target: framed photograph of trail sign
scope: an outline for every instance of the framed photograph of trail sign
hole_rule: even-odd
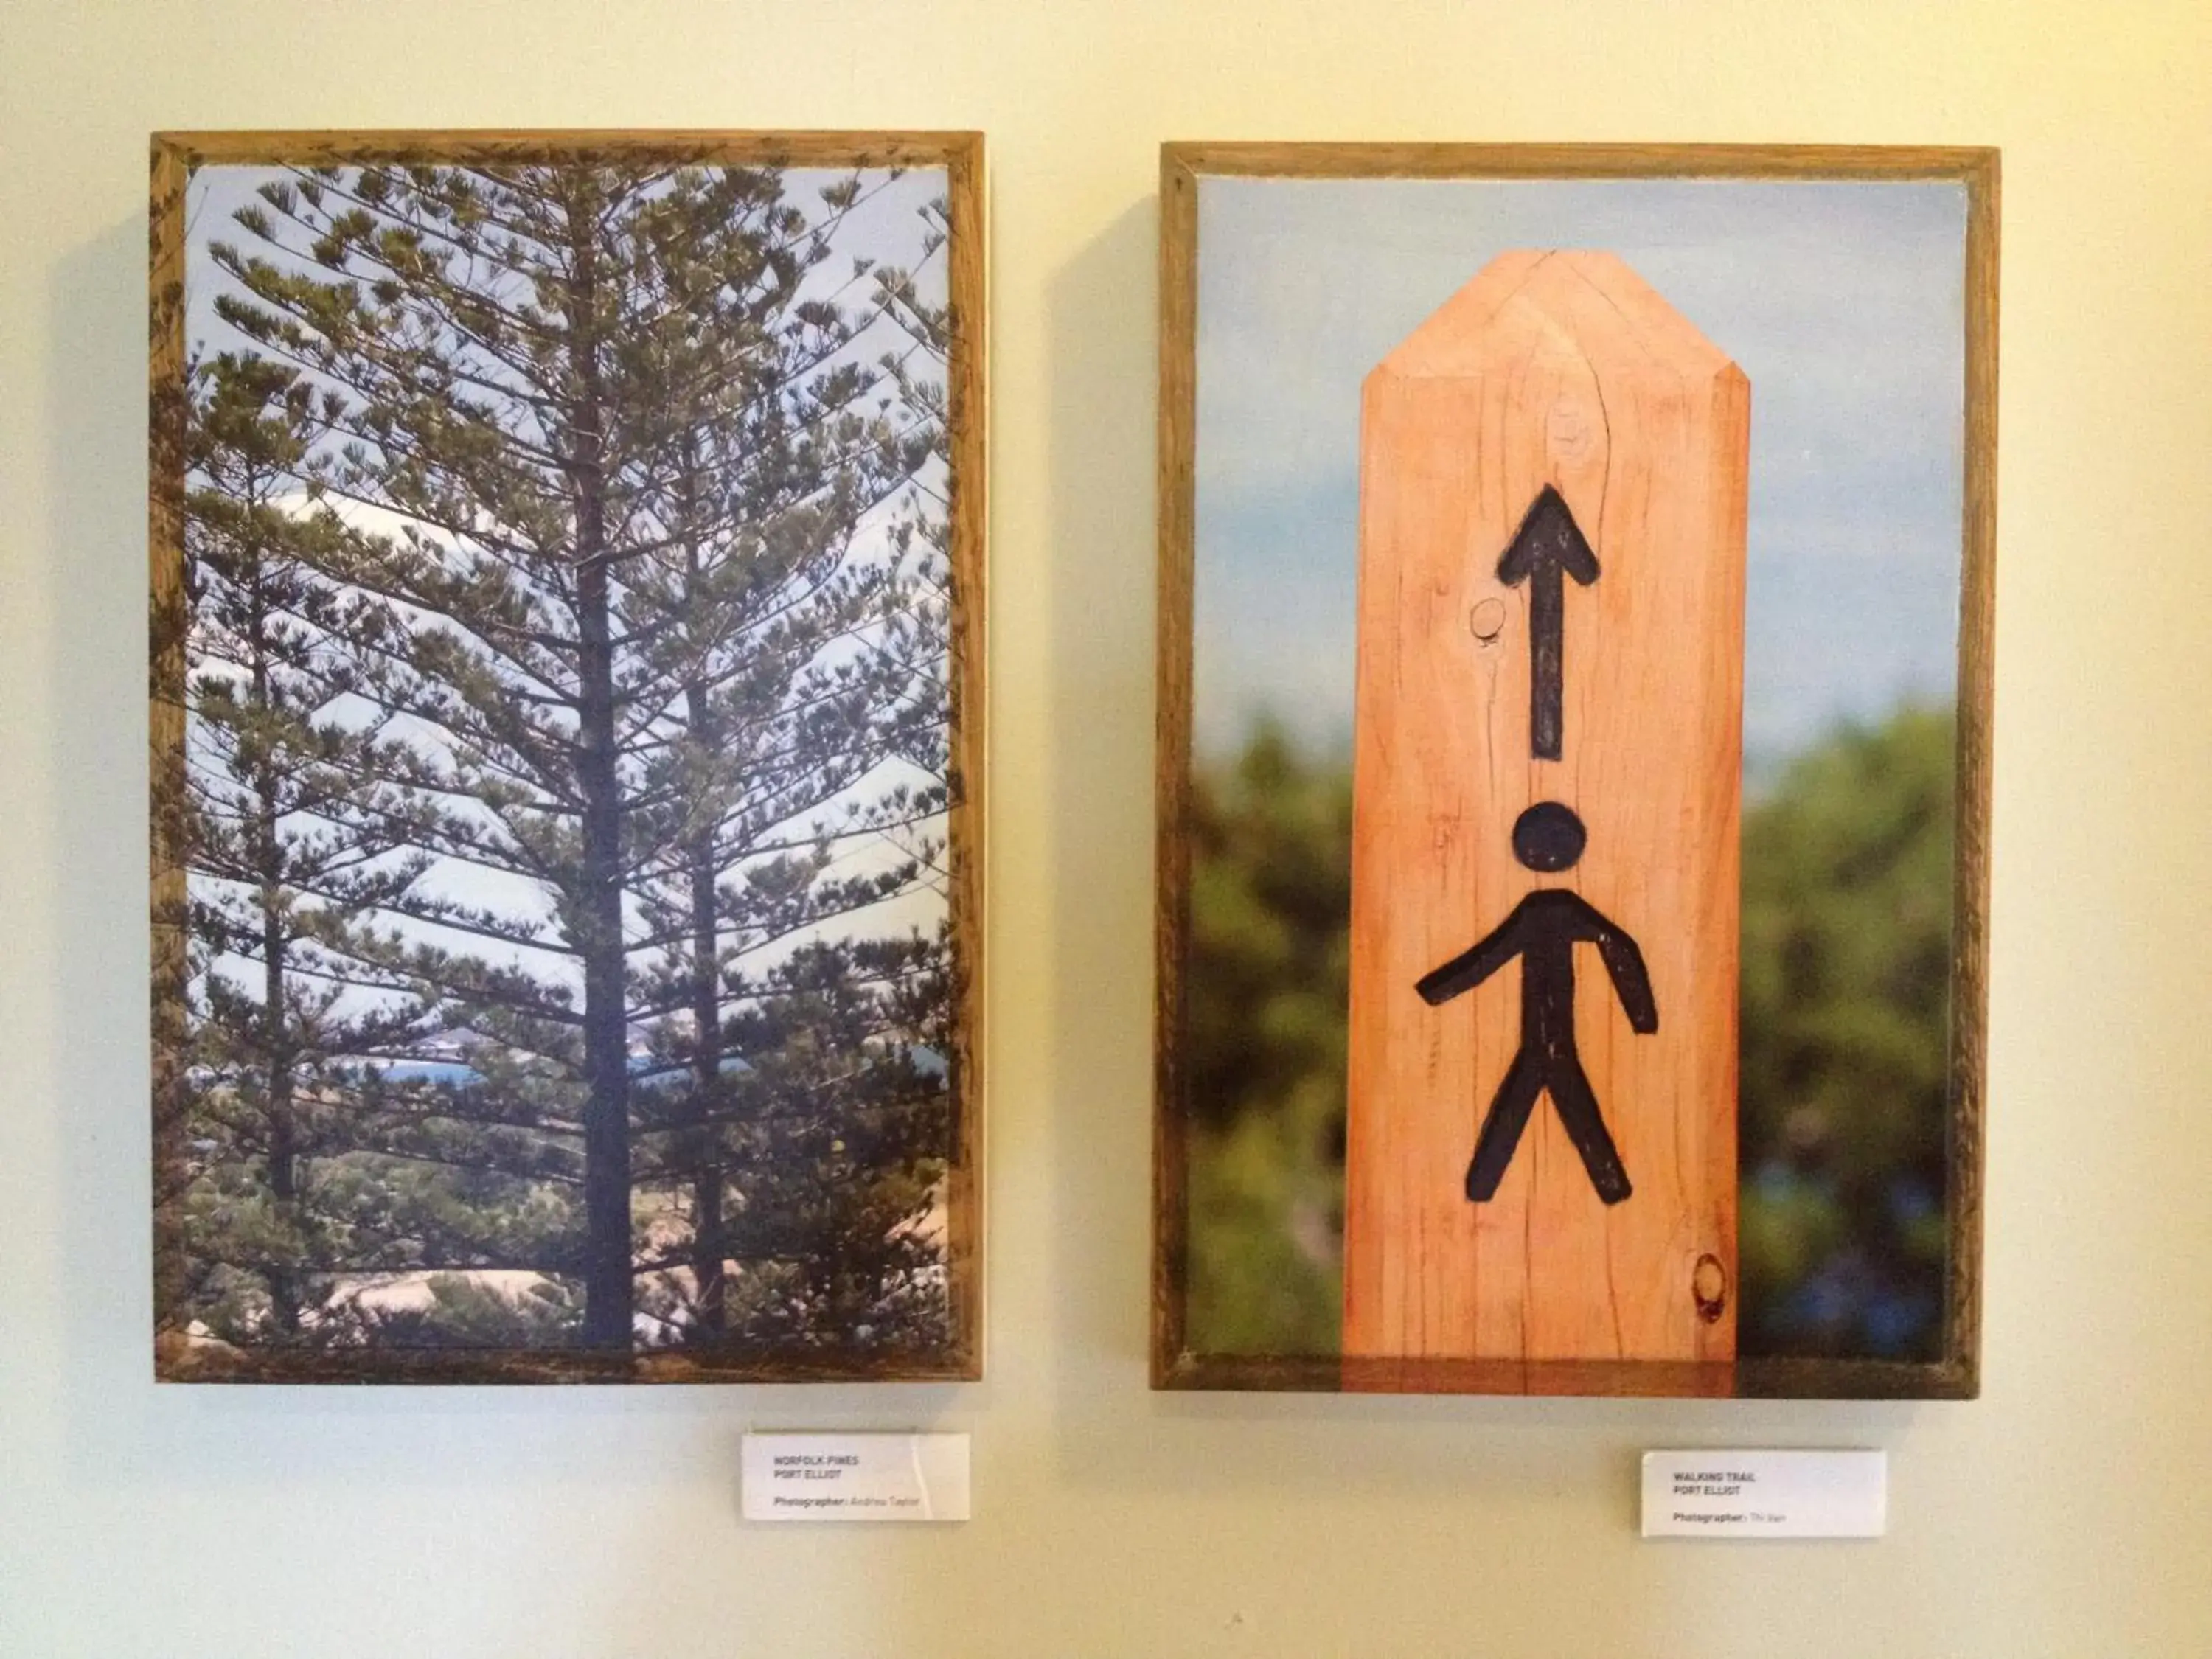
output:
[[[1995,150],[1829,148],[1192,144],[1164,150],[1154,1385],[1165,1388],[1967,1398],[1978,1386],[1995,439],[1998,163]]]
[[[151,148],[151,560],[155,1365],[167,1381],[392,1382],[912,1380],[979,1376],[984,441],[982,142],[972,133],[168,133]]]

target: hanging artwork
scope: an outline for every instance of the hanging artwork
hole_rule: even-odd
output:
[[[166,134],[152,150],[152,447],[155,1360],[168,1380],[513,1381],[968,1377],[980,1368],[977,999],[981,960],[982,438],[981,140],[960,134]]]
[[[1164,157],[1160,971],[1155,1379],[1162,1385],[1730,1395],[1971,1395],[1976,1379],[1993,465],[1996,155],[1981,150],[1171,145]]]

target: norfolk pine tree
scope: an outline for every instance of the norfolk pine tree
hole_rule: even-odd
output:
[[[663,659],[675,698],[654,711],[653,808],[676,816],[639,878],[649,947],[659,953],[640,1010],[657,1022],[656,1088],[640,1098],[641,1181],[688,1188],[689,1266],[653,1286],[670,1328],[690,1338],[790,1339],[785,1321],[766,1328],[728,1319],[723,1263],[740,1237],[763,1238],[793,1187],[852,1218],[860,1239],[811,1237],[811,1246],[848,1256],[909,1222],[927,1200],[880,1215],[871,1175],[907,1176],[907,1159],[882,1170],[842,1155],[807,1156],[766,1127],[777,1119],[854,1125],[896,1058],[882,1023],[816,1036],[839,1073],[778,1093],[758,1005],[794,994],[747,977],[805,934],[811,980],[851,984],[880,1007],[894,981],[881,972],[884,942],[817,937],[821,930],[933,879],[927,826],[942,823],[943,778],[912,763],[945,745],[945,613],[915,532],[943,521],[926,476],[944,455],[945,428],[933,372],[945,359],[943,313],[919,301],[911,273],[858,258],[828,299],[799,298],[810,273],[836,274],[830,237],[755,178],[727,174],[681,183],[667,201],[669,295],[702,324],[670,343],[662,373],[681,424],[660,513],[672,544],[638,590],[666,619],[638,642]],[[756,282],[703,296],[685,292],[682,238],[709,195],[743,191],[771,233]],[[743,1233],[725,1231],[726,1189],[734,1176],[742,1189]],[[823,192],[836,216],[863,199],[857,179]],[[940,1117],[948,1109],[941,1076],[925,1091]],[[749,342],[732,376],[720,343]],[[893,341],[872,363],[858,355],[865,341]]]
[[[380,727],[410,735],[359,767],[347,821],[404,836],[413,854],[519,879],[545,902],[486,904],[414,878],[380,893],[353,948],[388,977],[434,1000],[488,1083],[566,1076],[580,1102],[582,1134],[584,1340],[627,1346],[632,1324],[631,1036],[665,1010],[634,1005],[634,954],[649,969],[684,946],[631,908],[641,872],[768,867],[729,828],[727,768],[694,769],[692,801],[667,763],[675,703],[713,726],[712,686],[744,678],[745,662],[684,644],[668,586],[704,580],[698,521],[673,509],[715,452],[702,434],[742,429],[740,397],[779,406],[775,421],[822,415],[843,434],[818,459],[832,544],[856,502],[895,486],[902,443],[882,416],[848,429],[835,406],[865,393],[870,376],[818,396],[803,388],[856,331],[775,276],[779,258],[809,234],[775,204],[776,174],[580,166],[504,170],[331,168],[264,189],[263,205],[238,216],[259,248],[213,250],[238,287],[218,303],[226,319],[330,398],[326,419],[343,443],[309,453],[299,471],[317,497],[383,511],[389,531],[331,538],[311,556],[319,575],[361,600],[349,636],[357,658],[351,691]],[[887,891],[884,878],[842,884],[817,864],[805,883],[783,872],[784,911],[821,921]],[[711,1045],[693,972],[694,1078]],[[723,457],[724,473],[763,477],[787,462]],[[771,820],[756,775],[752,822],[788,836],[793,812]],[[733,297],[763,292],[774,303],[738,327]],[[812,701],[823,690],[801,671],[784,690]],[[848,787],[867,774],[816,756]],[[717,883],[718,895],[759,886],[749,873]],[[685,601],[712,612],[725,599],[702,588]],[[827,640],[785,658],[818,666]],[[802,771],[809,757],[795,749],[769,764]]]
[[[390,1049],[420,1031],[422,1009],[406,996],[360,998],[347,957],[349,914],[386,903],[418,876],[424,862],[386,836],[349,834],[321,815],[361,770],[374,769],[382,733],[329,715],[351,678],[342,640],[350,623],[347,597],[313,576],[312,567],[346,531],[328,514],[300,514],[290,502],[299,464],[321,436],[321,399],[283,367],[228,354],[198,367],[190,375],[185,574],[192,671],[186,687],[192,755],[181,823],[191,885],[188,932],[198,947],[196,1035],[189,1056],[190,1183],[178,1203],[194,1304],[228,1334],[240,1334],[263,1314],[274,1334],[296,1339],[320,1299],[310,1287],[341,1239],[362,1260],[355,1222],[311,1177],[311,1159],[344,1145],[341,1103],[362,1056]],[[227,1268],[259,1278],[258,1299],[220,1282]]]

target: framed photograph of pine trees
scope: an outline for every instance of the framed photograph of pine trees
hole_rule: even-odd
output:
[[[1883,147],[1220,143],[1167,146],[1162,159],[1158,953],[1153,1377],[1156,1386],[1553,1394],[1969,1398],[1978,1389],[1995,494],[1998,156],[1993,149]]]
[[[981,140],[972,133],[163,134],[153,141],[151,236],[151,691],[155,1364],[169,1381],[501,1382],[962,1379],[979,1376],[984,441]]]

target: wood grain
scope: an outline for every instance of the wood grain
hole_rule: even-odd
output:
[[[151,1107],[156,1306],[164,1305],[183,1289],[183,1250],[172,1206],[185,1186],[186,1001],[190,969],[185,851],[186,778],[185,691],[188,610],[183,556],[184,489],[187,433],[185,312],[183,233],[188,166],[176,149],[156,141],[150,155],[149,264],[149,722]]]
[[[1985,171],[1993,186],[1996,151],[1978,147],[1758,144],[1257,143],[1207,141],[1164,145],[1176,167],[1194,174],[1293,178],[1489,178],[1492,179],[1656,178],[1831,179],[1848,181],[1958,179],[1977,188]]]
[[[1162,155],[1158,447],[1158,685],[1154,1181],[1152,1379],[1154,1388],[1175,1386],[1176,1369],[1186,1355],[1185,1293],[1188,1267],[1187,1163],[1182,1110],[1185,1087],[1182,1049],[1184,975],[1189,923],[1190,732],[1196,398],[1194,350],[1197,295],[1197,178],[1170,146]]]
[[[1966,341],[1966,440],[1956,739],[1957,763],[1949,1055],[1949,1128],[1946,1199],[1948,1264],[1943,1358],[1939,1364],[1959,1398],[1974,1398],[1979,1392],[1990,890],[1990,843],[1993,742],[1997,454],[2000,160],[1997,150],[1978,151],[1961,173],[1968,189],[1965,286]]]
[[[1601,1361],[1360,1358],[1187,1353],[1168,1370],[1163,1387],[1179,1390],[1711,1397],[1832,1399],[1970,1399],[1975,1395],[1972,1376],[1954,1362],[1922,1363],[1861,1359],[1755,1358],[1728,1362]]]
[[[1971,1398],[1978,1392],[1986,1021],[1988,867],[1996,442],[1999,156],[1994,149],[1949,146],[1317,143],[1205,143],[1165,144],[1162,149],[1159,508],[1155,1211],[1152,1370],[1154,1386],[1176,1389],[1386,1389],[1408,1391],[1688,1393],[1808,1398]],[[1765,1358],[1680,1364],[1626,1360],[1524,1362],[1446,1358],[1347,1359],[1336,1354],[1230,1355],[1194,1351],[1187,1341],[1188,1103],[1182,1060],[1188,908],[1191,602],[1195,497],[1195,368],[1199,182],[1206,175],[1297,178],[1711,178],[1957,181],[1967,195],[1966,447],[1958,720],[1959,763],[1951,1027],[1948,1295],[1941,1356],[1930,1362]]]
[[[520,130],[419,129],[378,131],[251,130],[161,132],[153,137],[155,149],[170,153],[188,169],[205,165],[351,166],[402,163],[463,166],[538,163],[577,166],[639,161],[672,164],[847,168],[964,165],[980,171],[983,135],[973,131],[673,130]]]
[[[987,723],[988,325],[983,135],[967,131],[490,131],[422,130],[384,131],[186,131],[156,133],[151,140],[150,243],[149,735],[152,764],[154,1148],[157,1196],[177,1164],[173,1095],[185,1032],[183,902],[185,878],[173,823],[185,775],[184,489],[185,192],[193,170],[206,165],[589,165],[647,161],[674,165],[860,168],[943,167],[947,173],[951,568],[952,589],[951,776],[946,839],[959,1041],[947,1060],[956,1117],[945,1192],[951,1340],[926,1352],[809,1351],[736,1357],[507,1349],[317,1352],[193,1344],[171,1331],[156,1339],[155,1375],[167,1381],[417,1382],[974,1381],[982,1375],[984,1348],[985,856]],[[156,1237],[156,1273],[172,1255]]]
[[[988,335],[982,135],[896,135],[902,143],[934,142],[947,174],[950,338],[947,370],[951,460],[950,493],[952,580],[951,738],[951,761],[947,836],[958,1040],[947,1062],[956,1104],[954,1145],[947,1175],[946,1272],[954,1340],[950,1352],[908,1366],[915,1376],[939,1364],[962,1380],[981,1380],[985,1337],[985,1182],[986,831],[988,814],[987,586],[988,417],[986,365]]]
[[[1353,826],[1344,1350],[1348,1357],[1726,1360],[1735,1351],[1738,833],[1748,393],[1741,372],[1611,254],[1528,251],[1505,253],[1471,281],[1369,375],[1364,392]],[[1603,1202],[1549,1103],[1540,1101],[1496,1197],[1470,1204],[1463,1183],[1478,1126],[1522,1043],[1522,974],[1514,968],[1440,1008],[1422,1001],[1414,981],[1491,931],[1534,887],[1568,885],[1639,942],[1662,1014],[1655,1034],[1631,1032],[1593,951],[1584,951],[1576,1018],[1582,1060],[1635,1188],[1623,1203]],[[1595,550],[1601,575],[1565,599],[1565,744],[1558,763],[1531,758],[1529,586],[1501,581],[1498,561],[1545,486],[1559,490]],[[1571,871],[1539,877],[1516,860],[1511,832],[1522,811],[1546,799],[1571,807],[1589,830],[1589,850]],[[1700,1315],[1692,1279],[1706,1257],[1719,1262],[1725,1288],[1717,1317]]]

